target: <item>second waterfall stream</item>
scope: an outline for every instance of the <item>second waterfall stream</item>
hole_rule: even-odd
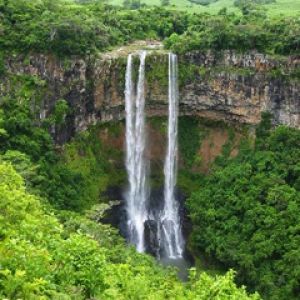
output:
[[[168,74],[169,78],[168,97],[168,117],[167,146],[164,167],[164,202],[161,209],[156,213],[150,212],[149,204],[150,192],[148,183],[149,167],[149,162],[145,154],[147,139],[145,120],[145,73],[146,51],[142,51],[139,55],[140,62],[137,82],[134,82],[133,69],[134,68],[133,55],[129,55],[127,61],[125,95],[126,129],[126,166],[128,177],[128,188],[126,194],[127,228],[129,242],[136,246],[137,251],[144,252],[148,249],[147,242],[145,238],[145,231],[146,223],[151,223],[152,229],[151,236],[157,246],[156,256],[160,258],[166,257],[172,259],[181,258],[183,254],[184,242],[181,227],[178,202],[176,201],[175,192],[177,172],[177,162],[178,152],[177,139],[178,117],[178,69],[177,56],[169,52],[168,59],[169,69]]]
[[[164,185],[164,209],[161,215],[161,218],[159,223],[161,232],[160,234],[162,241],[162,245],[167,256],[171,258],[181,257],[183,253],[183,246],[184,242],[182,237],[178,203],[175,197],[175,191],[177,175],[178,141],[177,143],[178,129],[178,68],[177,57],[175,54],[169,53],[169,80],[168,103],[169,101],[168,110],[168,143],[164,167],[165,184]]]

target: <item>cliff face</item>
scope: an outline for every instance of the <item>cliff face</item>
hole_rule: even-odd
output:
[[[262,111],[269,111],[274,115],[274,124],[283,124],[294,127],[300,127],[300,89],[299,78],[295,79],[297,70],[300,66],[300,59],[290,57],[286,60],[281,62],[277,60],[271,59],[264,55],[255,53],[243,55],[238,55],[227,51],[224,55],[219,58],[211,54],[188,54],[182,59],[188,64],[200,67],[201,69],[200,74],[185,84],[181,90],[182,107],[182,111],[188,114],[192,112],[208,117],[251,124],[258,124]]]
[[[260,120],[261,112],[270,111],[274,117],[274,124],[285,124],[289,126],[300,128],[300,92],[299,75],[300,57],[290,57],[280,61],[272,59],[264,55],[255,53],[239,55],[232,52],[227,52],[220,54],[194,52],[179,57],[180,109],[180,115],[197,115],[208,118],[250,124],[257,124]],[[47,87],[40,108],[40,119],[44,118],[50,115],[58,99],[64,99],[69,103],[70,111],[63,126],[52,130],[58,144],[68,140],[75,132],[84,130],[92,123],[124,119],[124,95],[126,55],[106,55],[100,58],[72,59],[63,61],[46,55],[33,55],[26,59],[19,57],[7,60],[6,65],[7,74],[27,74],[33,76],[37,76],[46,82]],[[154,52],[148,56],[146,64],[146,99],[148,115],[165,115],[167,111],[168,73],[168,58],[165,52]],[[10,84],[8,78],[2,84],[0,92],[2,96],[9,92]]]

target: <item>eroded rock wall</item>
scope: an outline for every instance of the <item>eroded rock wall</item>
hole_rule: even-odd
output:
[[[285,59],[279,60],[272,59],[265,55],[256,53],[242,55],[228,51],[220,56],[209,53],[204,54],[198,53],[188,54],[181,58],[184,65],[193,66],[198,71],[193,78],[187,80],[181,88],[181,98],[182,112],[186,114],[198,114],[202,116],[229,121],[236,121],[241,123],[256,124],[260,121],[261,114],[264,110],[272,113],[274,118],[274,124],[283,124],[294,127],[300,128],[300,86],[299,77],[300,57],[289,57]]]
[[[228,51],[223,53],[204,53],[194,52],[179,57],[180,109],[180,115],[197,115],[207,118],[247,124],[258,124],[263,111],[270,111],[274,117],[274,124],[284,124],[295,127],[300,128],[300,92],[299,75],[300,57],[290,57],[282,59],[272,59],[268,56],[256,53],[240,54]],[[92,123],[124,119],[124,92],[126,61],[125,55],[111,57],[107,55],[98,58],[92,57],[84,59],[72,58],[64,60],[45,55],[32,55],[28,57],[17,57],[11,58],[6,61],[7,74],[26,74],[39,77],[46,82],[47,90],[42,100],[40,118],[44,118],[50,115],[57,100],[64,99],[69,103],[70,112],[63,127],[54,129],[53,133],[58,143],[64,143],[76,132],[84,130]],[[149,116],[165,115],[167,111],[168,73],[168,57],[166,52],[154,52],[148,56],[146,66],[146,95],[147,111]],[[1,96],[9,92],[9,75],[2,83]],[[138,70],[138,57],[134,61]]]

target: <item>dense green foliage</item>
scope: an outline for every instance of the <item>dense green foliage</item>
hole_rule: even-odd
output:
[[[232,271],[225,276],[211,277],[205,274],[198,274],[194,269],[187,284],[178,281],[176,272],[159,266],[150,256],[137,254],[133,248],[128,247],[111,227],[92,220],[98,220],[106,207],[102,205],[81,215],[70,211],[54,210],[49,202],[58,207],[65,207],[71,209],[82,209],[83,202],[87,206],[91,205],[90,198],[98,196],[110,173],[105,165],[107,151],[97,141],[96,134],[92,131],[79,137],[65,148],[64,155],[60,158],[55,150],[52,140],[48,132],[48,126],[61,126],[61,121],[68,110],[65,101],[61,100],[50,119],[39,120],[35,117],[35,109],[30,103],[38,104],[41,91],[41,82],[35,82],[30,76],[19,80],[19,85],[14,94],[4,100],[0,114],[0,137],[1,141],[0,170],[0,297],[8,299],[172,299],[259,299],[258,295],[248,296],[243,288],[237,288],[233,281],[234,275]],[[110,158],[120,155],[109,149]],[[112,125],[111,132],[119,131],[118,126]],[[118,177],[115,172],[111,177]],[[93,145],[88,140],[93,140]]]
[[[300,24],[299,19],[286,18],[278,19],[267,19],[262,10],[250,10],[245,16],[240,16],[232,14],[230,15],[226,14],[226,10],[220,11],[220,14],[216,16],[203,16],[199,18],[190,19],[189,25],[184,34],[180,35],[173,33],[170,37],[165,40],[165,46],[176,52],[181,53],[194,50],[206,50],[210,49],[219,50],[232,49],[243,52],[253,49],[265,53],[286,55],[299,53],[300,49],[300,42],[298,37],[300,36]]]
[[[190,50],[223,49],[235,49],[241,51],[252,49],[264,52],[279,54],[294,54],[299,53],[299,18],[267,18],[262,9],[257,6],[247,7],[247,11],[242,9],[244,15],[238,14],[227,14],[226,9],[221,11],[219,15],[215,16],[204,14],[191,14],[159,8],[143,8],[136,10],[126,10],[91,1],[85,4],[75,4],[71,2],[40,0],[27,1],[23,0],[0,0],[0,49],[1,53],[39,52],[54,53],[59,56],[76,55],[86,55],[109,49],[113,46],[124,44],[134,40],[147,38],[166,39],[165,45],[174,51],[182,53]]]
[[[124,0],[123,5],[123,7],[127,9],[131,9],[133,10],[141,8],[142,5],[140,0]]]
[[[52,115],[46,118],[39,116],[42,102],[47,92],[47,83],[34,76],[5,74],[5,56],[35,52],[65,57],[73,55],[91,55],[139,39],[163,39],[166,47],[179,53],[195,50],[217,50],[232,49],[240,51],[256,50],[273,54],[299,54],[300,18],[268,18],[259,5],[248,5],[248,1],[235,1],[241,13],[229,14],[224,8],[218,15],[190,14],[162,8],[143,7],[140,1],[124,1],[124,8],[111,7],[98,0],[65,1],[61,0],[0,0],[0,74],[6,83],[1,85],[0,114],[0,297],[11,299],[197,299],[259,299],[258,295],[248,296],[243,288],[238,288],[234,283],[234,271],[215,278],[192,270],[188,283],[179,282],[174,270],[164,269],[148,256],[137,254],[134,249],[127,246],[114,229],[94,221],[104,210],[102,193],[108,185],[120,185],[124,180],[124,170],[115,162],[121,160],[121,151],[105,145],[99,137],[99,127],[92,128],[87,132],[79,135],[62,148],[57,148],[49,132],[59,131],[65,124],[71,109],[65,99],[57,99]],[[242,143],[240,153],[235,159],[230,159],[228,143],[224,145],[223,155],[217,159],[214,171],[206,178],[198,174],[192,174],[187,171],[201,162],[195,154],[205,133],[196,119],[182,117],[179,123],[179,142],[183,163],[187,167],[179,175],[179,184],[188,191],[193,190],[201,177],[201,187],[188,201],[194,228],[192,238],[193,249],[204,251],[227,267],[237,269],[237,283],[247,284],[251,291],[258,289],[267,299],[297,299],[300,282],[299,256],[300,146],[300,132],[282,126],[273,131],[269,130],[270,120],[266,117],[258,128],[255,150],[246,142]],[[158,81],[163,88],[167,86],[167,70],[165,64],[154,70],[147,71],[148,81]],[[189,80],[197,72],[205,75],[205,70],[191,66],[180,72],[180,81]],[[121,131],[119,123],[105,127],[111,133]],[[85,212],[96,203],[103,203],[98,208]],[[215,0],[192,0],[206,4]],[[270,0],[257,0],[255,4],[265,4]],[[164,7],[173,4],[162,0]]]
[[[178,280],[176,272],[159,266],[154,259],[146,255],[137,254],[133,248],[127,246],[114,229],[109,226],[93,221],[99,219],[107,205],[102,204],[94,209],[80,214],[70,211],[54,210],[60,208],[82,211],[98,201],[100,193],[107,186],[107,182],[117,184],[120,179],[120,170],[114,170],[108,160],[120,157],[120,153],[111,147],[106,149],[98,137],[99,128],[95,128],[84,134],[80,135],[63,149],[63,153],[57,152],[49,132],[50,128],[60,128],[70,109],[64,99],[58,100],[52,115],[45,119],[39,117],[38,113],[46,84],[35,77],[25,76],[16,76],[9,79],[14,88],[2,99],[0,116],[0,298],[11,299],[176,299],[254,299],[259,299],[258,295],[248,296],[243,288],[237,288],[233,282],[234,272],[230,272],[225,276],[212,277],[192,271],[188,282],[184,284]],[[105,128],[112,134],[120,134],[120,125],[113,124]]]
[[[299,237],[300,209],[300,136],[299,130],[279,126],[275,131],[268,131],[270,120],[266,117],[258,129],[255,149],[249,148],[246,142],[242,143],[240,154],[235,158],[230,159],[224,157],[218,160],[218,164],[212,174],[206,178],[202,186],[192,196],[188,202],[191,217],[194,225],[192,237],[192,242],[194,249],[200,250],[215,258],[226,266],[235,268],[238,272],[237,280],[251,289],[257,290],[268,299],[298,299],[300,278],[300,241]]]
[[[122,175],[109,163],[108,154],[112,157],[119,155],[110,149],[105,150],[96,136],[95,130],[79,137],[70,145],[65,147],[64,156],[56,152],[54,143],[49,133],[52,128],[58,129],[62,126],[69,111],[66,101],[62,99],[57,101],[52,115],[45,119],[40,119],[38,113],[43,95],[46,87],[44,82],[35,77],[27,76],[15,76],[9,79],[13,87],[8,95],[2,99],[0,115],[0,150],[6,160],[10,160],[24,177],[27,185],[33,192],[46,198],[57,208],[70,209],[78,211],[85,209],[98,202],[101,193],[109,182],[114,183]]]
[[[5,52],[29,52],[29,51],[54,53],[59,56],[72,55],[85,55],[107,49],[111,46],[123,44],[136,39],[155,38],[164,38],[174,32],[182,33],[185,26],[186,15],[180,16],[180,12],[169,12],[165,10],[157,9],[150,10],[146,9],[142,9],[137,11],[128,11],[106,6],[98,2],[84,5],[76,5],[58,0],[54,2],[45,0],[41,1],[35,0],[31,1],[21,0],[0,0],[0,7],[1,29],[2,33],[0,37],[0,49]],[[155,19],[158,22],[151,22]]]
[[[61,224],[53,212],[42,205],[37,197],[28,193],[21,177],[8,163],[0,162],[0,266],[0,297],[11,299],[82,299],[92,298],[97,299],[205,299],[213,295],[211,299],[259,299],[259,296],[248,297],[243,289],[238,289],[233,283],[233,273],[229,272],[226,276],[214,279],[203,273],[199,279],[195,273],[191,273],[191,279],[185,286],[176,279],[176,274],[157,265],[152,258],[138,254],[131,248],[126,247],[114,230],[107,226],[96,223],[86,217],[72,213],[60,212]]]
[[[197,164],[196,160],[198,157],[197,152],[201,144],[201,140],[205,134],[205,131],[201,130],[200,123],[198,118],[185,117],[181,117],[179,120],[178,133],[179,147],[180,153],[185,164],[188,169]]]

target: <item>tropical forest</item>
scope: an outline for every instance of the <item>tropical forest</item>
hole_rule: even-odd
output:
[[[300,300],[300,0],[0,0],[0,299],[13,300]]]

